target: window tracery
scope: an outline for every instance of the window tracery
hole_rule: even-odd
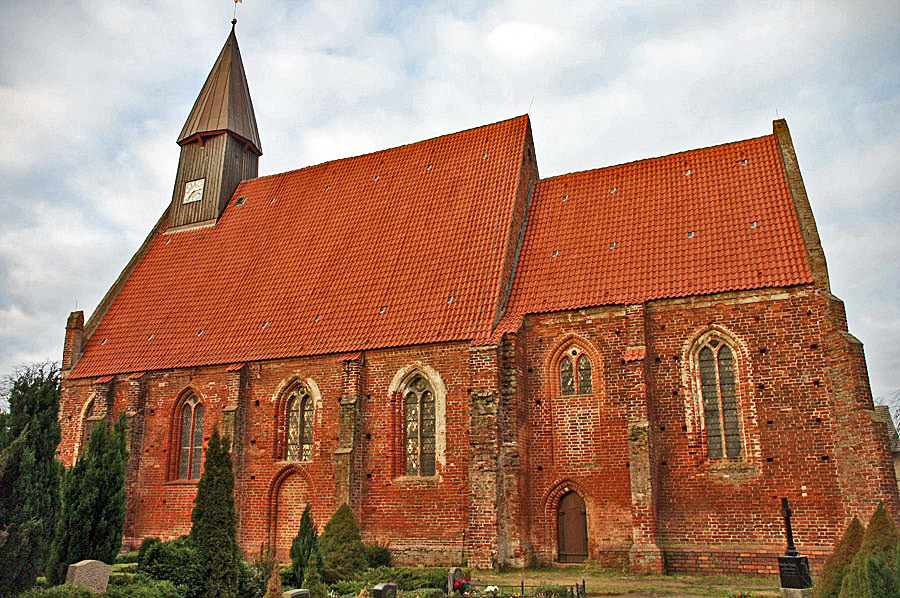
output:
[[[435,396],[434,391],[427,379],[421,375],[415,375],[404,390],[405,440],[405,473],[409,476],[435,476]]]
[[[286,404],[287,418],[287,437],[285,459],[296,461],[308,461],[312,460],[313,442],[313,402],[307,387],[300,385],[292,391]]]
[[[560,359],[558,368],[559,376],[560,394],[566,396],[580,394],[593,394],[592,371],[592,365],[589,357],[576,346],[565,351],[564,356]]]
[[[199,479],[202,462],[202,440],[204,417],[204,408],[195,395],[191,396],[184,403],[181,409],[180,420],[181,430],[179,447],[178,474],[178,479]]]
[[[702,340],[696,355],[703,415],[707,439],[708,457],[715,459],[740,459],[742,455],[742,448],[740,418],[737,393],[734,350],[719,336],[711,335]]]

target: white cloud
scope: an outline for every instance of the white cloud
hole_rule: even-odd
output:
[[[896,30],[900,7],[894,2],[649,3],[576,1],[553,4],[535,0],[435,2],[420,4],[317,0],[303,3],[246,2],[238,6],[238,33],[263,142],[262,173],[271,173],[406,143],[531,112],[541,173],[544,177],[769,133],[775,113],[789,121],[830,266],[835,293],[846,300],[851,330],[865,342],[875,394],[900,388],[900,354],[896,349],[900,247],[897,242],[900,141],[900,35]],[[76,300],[90,312],[170,200],[178,152],[174,140],[228,32],[231,3],[96,1],[84,4],[58,0],[0,5],[0,130],[5,131],[0,157],[0,198],[7,217],[0,224],[0,315],[7,316],[0,330],[0,374],[21,361],[59,356],[65,318]]]

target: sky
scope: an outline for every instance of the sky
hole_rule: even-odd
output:
[[[237,6],[237,33],[262,141],[260,176],[408,143],[530,113],[540,174],[545,177],[770,134],[774,118],[787,118],[827,259],[833,293],[845,301],[850,331],[864,343],[873,393],[881,401],[900,390],[900,5],[894,1],[730,2],[464,0],[436,2],[246,0]],[[233,1],[34,0],[0,3],[0,285],[0,376],[11,374],[17,365],[61,358],[66,316],[78,308],[88,317],[170,202],[179,152],[175,140],[229,32]]]

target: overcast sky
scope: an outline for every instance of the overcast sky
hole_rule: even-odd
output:
[[[237,31],[262,140],[261,176],[389,147],[530,113],[540,172],[544,177],[769,134],[775,117],[788,120],[828,262],[833,292],[846,302],[850,331],[864,342],[874,395],[884,397],[900,388],[900,5],[895,1],[763,2],[474,1],[418,2],[247,0],[237,7]],[[0,280],[0,375],[11,373],[15,364],[60,359],[67,313],[77,308],[89,315],[170,201],[179,152],[175,141],[204,80],[229,32],[233,1],[32,0],[0,3]]]

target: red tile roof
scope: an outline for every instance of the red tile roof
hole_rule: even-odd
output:
[[[157,236],[90,337],[72,378],[209,364],[230,364],[283,357],[356,351],[372,348],[469,339],[490,330],[499,298],[502,264],[528,129],[527,116],[409,145],[241,183],[215,226]],[[246,196],[242,205],[235,205],[236,198]]]
[[[526,116],[401,147],[241,183],[216,226],[157,236],[90,338],[72,378],[200,365],[224,364],[316,354],[357,352],[365,349],[450,341],[490,341],[517,327],[526,314],[813,282],[774,136],[770,136],[547,179],[535,183],[521,249],[505,316],[492,327],[528,128]],[[642,359],[644,350],[634,350],[624,358]]]
[[[654,299],[708,294],[732,290],[787,286],[813,282],[797,218],[785,179],[775,137],[769,136],[541,180],[535,187],[514,282],[505,316],[493,336],[516,328],[524,314],[564,310],[592,306],[639,303]]]

